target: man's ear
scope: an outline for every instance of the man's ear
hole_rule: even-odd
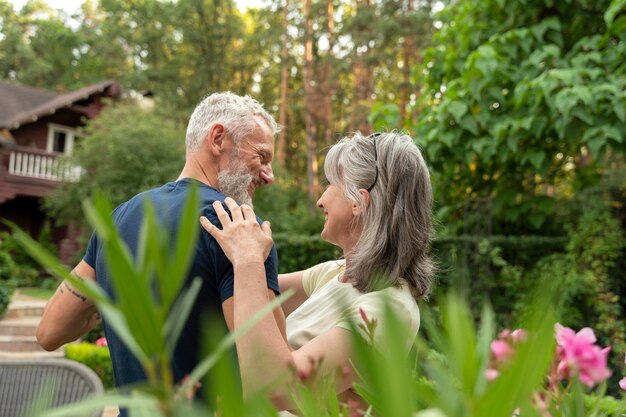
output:
[[[213,155],[218,156],[222,153],[225,145],[226,131],[223,125],[219,123],[215,123],[217,124],[212,125],[207,134],[205,138],[205,144],[207,148]]]

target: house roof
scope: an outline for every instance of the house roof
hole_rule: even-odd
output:
[[[94,94],[107,91],[108,95],[115,96],[119,95],[119,86],[113,81],[109,80],[87,86],[75,91],[60,94],[40,89],[0,81],[0,128],[16,129],[23,124],[36,121],[39,117],[55,113],[59,109],[70,106],[77,102],[85,99]]]

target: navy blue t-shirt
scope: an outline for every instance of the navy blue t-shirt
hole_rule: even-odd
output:
[[[186,287],[190,284],[194,277],[202,277],[202,286],[179,341],[171,364],[175,382],[179,382],[184,376],[190,373],[200,360],[202,339],[201,320],[208,314],[224,322],[221,304],[233,295],[233,272],[232,265],[211,235],[200,228],[200,235],[193,262],[187,277]],[[202,213],[216,226],[220,224],[212,206],[213,201],[224,201],[225,196],[217,190],[193,179],[183,179],[139,194],[116,208],[113,213],[115,223],[121,235],[133,254],[137,253],[140,227],[142,223],[145,200],[151,201],[161,222],[175,239],[183,208],[190,188],[194,183],[198,186]],[[115,382],[117,387],[144,381],[146,378],[140,364],[120,339],[104,321],[105,332],[112,359]],[[103,254],[103,247],[94,233],[91,238],[84,259],[95,271],[97,282],[111,297],[115,297],[105,260]],[[277,275],[278,266],[276,249],[273,247],[265,263],[267,286],[279,294]]]

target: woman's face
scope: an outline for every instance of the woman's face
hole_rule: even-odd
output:
[[[317,202],[317,206],[323,210],[325,219],[324,229],[321,233],[321,238],[342,248],[344,252],[348,252],[356,242],[360,234],[360,229],[352,223],[358,211],[357,205],[347,199],[342,190],[338,187],[331,184],[326,189],[320,198]]]

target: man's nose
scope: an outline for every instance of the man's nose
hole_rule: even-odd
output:
[[[275,179],[274,178],[273,171],[271,165],[269,165],[261,171],[261,175],[260,175],[264,185],[271,185],[273,184]]]

